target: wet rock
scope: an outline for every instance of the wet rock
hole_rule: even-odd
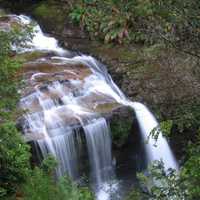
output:
[[[29,62],[34,61],[43,57],[48,58],[56,55],[54,54],[56,53],[52,52],[43,50],[44,51],[40,50],[36,50],[34,51],[33,51],[22,53],[18,55],[17,56],[18,59],[20,59],[25,62]]]
[[[63,86],[64,87],[66,92],[77,88],[69,84],[69,80],[77,80],[82,81],[93,72],[86,66],[80,63],[66,63],[61,60],[57,60],[52,58],[45,57],[39,60],[37,59],[34,61],[25,63],[22,68],[19,74],[23,74],[25,85],[25,89],[20,93],[24,96],[29,94],[34,91],[35,87],[39,88],[43,88],[54,82],[59,81],[60,83],[64,83]],[[53,96],[53,94],[50,95]]]
[[[127,144],[130,141],[128,141],[131,134],[133,134],[133,123],[135,119],[135,114],[133,110],[129,107],[125,106],[122,106],[112,111],[109,118],[110,128],[111,128],[112,140],[115,149],[116,148],[120,148]]]

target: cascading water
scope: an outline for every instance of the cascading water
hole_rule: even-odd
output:
[[[106,120],[103,118],[97,118],[99,119],[94,119],[88,124],[84,126],[83,127],[86,137],[87,144],[88,148],[90,163],[91,161],[92,171],[92,176],[95,181],[94,182],[98,185],[111,179],[112,173],[112,163],[111,148],[111,144],[110,133]]]
[[[149,136],[151,132],[154,128],[157,128],[159,124],[158,123],[153,115],[148,109],[147,107],[140,103],[134,103],[131,104],[135,111],[137,119],[138,120],[144,142],[146,142],[145,146],[148,162],[150,163],[156,160],[162,160],[164,164],[164,166],[166,170],[170,168],[178,170],[178,165],[171,150],[167,141],[164,137],[161,132],[159,134],[157,139],[150,137]]]
[[[145,146],[146,153],[147,155],[148,163],[151,163],[156,160],[162,160],[164,164],[164,166],[166,170],[170,168],[178,170],[178,165],[174,156],[165,137],[163,136],[161,132],[158,134],[158,138],[156,139],[149,137],[151,132],[154,128],[157,128],[159,124],[153,115],[148,109],[146,106],[140,103],[136,102],[130,102],[119,89],[116,85],[112,80],[106,70],[104,66],[102,66],[98,67],[98,63],[92,58],[91,57],[86,59],[92,59],[92,61],[90,67],[93,67],[94,72],[98,78],[98,80],[93,79],[89,82],[94,81],[93,85],[95,85],[95,90],[99,92],[99,93],[103,93],[111,96],[118,102],[125,105],[132,107],[135,111],[137,120],[138,120],[144,143],[146,143]],[[97,70],[95,72],[95,69],[99,69]]]
[[[78,170],[77,168],[78,164],[77,160],[76,143],[77,143],[74,131],[64,121],[57,113],[58,104],[54,102],[51,98],[45,98],[44,94],[40,91],[36,89],[36,93],[35,97],[41,107],[41,111],[33,113],[27,114],[25,118],[27,122],[28,130],[25,130],[25,133],[29,132],[35,135],[36,139],[38,137],[38,133],[42,134],[41,139],[37,139],[39,146],[44,157],[51,154],[57,158],[59,164],[56,170],[57,176],[61,176],[67,172],[70,177],[74,178],[78,178]],[[29,106],[31,101],[28,97],[21,99],[21,107]]]
[[[142,104],[129,101],[122,92],[112,80],[105,67],[93,58],[85,55],[67,58],[67,51],[59,47],[57,42],[54,38],[45,36],[38,25],[34,26],[35,35],[31,43],[31,48],[20,51],[21,53],[32,51],[42,51],[53,52],[53,56],[42,57],[26,63],[24,67],[25,79],[27,90],[23,96],[20,103],[22,108],[28,111],[24,114],[25,122],[23,129],[27,140],[33,140],[37,142],[44,157],[48,154],[55,156],[59,164],[56,171],[58,177],[66,173],[74,179],[79,178],[79,173],[78,146],[80,143],[81,125],[84,132],[90,161],[92,181],[96,188],[95,189],[98,200],[106,200],[110,199],[109,190],[110,190],[109,183],[114,175],[114,170],[112,164],[111,143],[109,127],[103,115],[99,110],[99,106],[106,104],[113,105],[122,105],[129,106],[135,110],[136,115],[141,131],[144,142],[153,128],[155,128],[158,124],[155,118],[147,108]],[[147,156],[149,162],[162,159],[166,169],[170,167],[175,169],[179,168],[165,138],[160,133],[157,143],[157,147],[155,147],[155,140],[151,138],[145,146]],[[25,25],[31,22],[30,18],[23,16],[13,16],[16,20]],[[115,184],[113,191],[118,190]]]
[[[36,33],[32,39],[30,43],[29,41],[28,44],[29,48],[26,48],[25,51],[38,50],[54,51],[58,53],[60,55],[64,55],[68,52],[59,46],[57,41],[55,38],[44,35],[39,25],[37,23],[33,28],[33,32],[35,32]],[[18,20],[25,25],[32,23],[31,19],[28,17],[24,15],[21,15],[17,16],[13,16]]]

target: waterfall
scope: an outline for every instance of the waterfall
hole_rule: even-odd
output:
[[[84,128],[88,149],[90,162],[92,167],[92,174],[93,182],[94,182],[98,185],[109,180],[111,178],[112,172],[112,165],[111,146],[110,131],[106,121],[104,118],[97,118],[99,119],[94,119],[88,124],[82,127]]]
[[[164,166],[166,170],[170,168],[178,170],[178,165],[172,152],[166,139],[162,134],[162,132],[160,132],[158,137],[157,140],[149,136],[152,130],[157,127],[159,125],[157,121],[153,115],[144,104],[138,103],[135,102],[130,105],[134,108],[141,132],[145,146],[148,162],[151,163],[156,160],[162,160],[164,164]]]
[[[24,115],[25,122],[23,128],[25,137],[37,142],[44,158],[48,154],[54,155],[58,162],[56,173],[58,177],[66,173],[73,179],[80,179],[79,166],[83,160],[78,160],[80,147],[84,141],[81,141],[80,136],[84,132],[88,153],[91,171],[91,179],[95,188],[97,199],[102,200],[110,200],[110,182],[114,176],[114,170],[112,164],[111,139],[109,126],[106,121],[105,116],[99,111],[98,106],[114,104],[122,106],[130,106],[135,112],[139,125],[143,139],[145,142],[153,128],[157,127],[158,123],[152,113],[143,104],[135,102],[130,102],[123,93],[113,81],[105,66],[92,57],[84,55],[71,57],[69,59],[69,52],[61,48],[55,38],[44,35],[38,24],[34,25],[34,36],[31,42],[27,43],[31,46],[20,51],[20,53],[36,51],[54,52],[57,56],[46,56],[26,63],[25,70],[26,75],[25,80],[28,90],[22,98],[19,105],[27,112]],[[152,137],[145,146],[148,162],[150,163],[155,160],[163,160],[166,169],[171,168],[178,169],[178,166],[165,137],[160,133],[155,147],[155,141]],[[13,15],[12,17],[26,25],[32,22],[30,18],[22,15],[18,16]],[[111,190],[117,190],[117,184],[112,184]]]
[[[109,128],[105,119],[105,118],[100,117],[102,118],[93,119],[89,124],[83,126],[86,138],[89,156],[90,163],[92,170],[91,174],[92,180],[92,181],[95,186],[93,186],[95,191],[97,200],[109,200],[111,199],[111,195],[117,191],[118,187],[117,183],[111,181],[115,179],[115,175],[112,163],[111,143],[110,132],[110,128]]]
[[[66,172],[72,179],[78,178],[78,171],[77,167],[78,165],[77,158],[76,145],[74,139],[74,132],[71,130],[66,130],[64,135],[58,135],[48,140],[46,136],[45,139],[39,140],[38,141],[39,146],[42,152],[43,156],[50,154],[52,154],[57,160],[59,168],[58,166],[56,169],[56,173],[57,177],[63,176]],[[52,141],[50,145],[48,141]],[[53,144],[53,149],[52,147]]]
[[[21,102],[22,107],[29,106],[31,101],[35,98],[39,101],[39,106],[40,104],[42,112],[38,112],[32,113],[25,115],[26,123],[27,128],[25,128],[25,132],[34,134],[37,140],[39,146],[44,157],[50,154],[56,158],[58,162],[58,166],[56,170],[57,177],[64,175],[66,172],[72,179],[78,178],[78,169],[77,154],[76,145],[79,141],[76,141],[76,134],[78,134],[78,130],[72,130],[72,128],[65,123],[63,119],[59,116],[57,110],[60,107],[49,97],[45,97],[43,93],[38,90],[34,96],[27,97],[22,99]],[[43,136],[38,136],[40,134]],[[38,139],[38,137],[42,137]]]
[[[55,38],[44,35],[44,34],[41,29],[39,25],[37,23],[33,28],[33,36],[32,40],[27,43],[28,47],[28,48],[23,49],[19,49],[22,51],[26,51],[41,50],[52,51],[56,52],[60,55],[65,55],[69,52],[63,49],[64,48],[59,47],[58,42]],[[21,23],[26,25],[29,24],[33,23],[33,21],[28,17],[24,15],[21,15],[17,16],[13,15],[13,17],[14,17],[21,22]]]
[[[150,136],[151,131],[155,128],[157,128],[159,124],[154,116],[148,109],[145,105],[137,102],[132,102],[126,98],[122,92],[113,81],[106,70],[104,66],[99,64],[95,59],[91,57],[87,57],[87,62],[92,64],[88,65],[91,67],[98,78],[92,78],[89,83],[93,82],[94,88],[98,93],[102,93],[110,96],[116,100],[117,102],[126,106],[130,106],[135,111],[136,117],[138,121],[146,151],[148,162],[149,164],[157,160],[162,160],[166,171],[170,168],[178,170],[178,164],[171,150],[166,138],[163,136],[162,132],[159,132],[158,140],[156,140]]]

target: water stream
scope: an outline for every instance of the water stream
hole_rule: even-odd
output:
[[[92,172],[91,172],[94,182],[98,185],[111,179],[112,173],[112,161],[111,146],[110,131],[106,121],[104,118],[97,118],[99,119],[94,119],[89,123],[83,127],[85,133],[88,149],[89,157],[92,168]]]
[[[112,192],[115,193],[120,186],[116,179],[115,172],[115,167],[113,162],[110,131],[109,124],[99,108],[101,105],[120,105],[129,106],[135,111],[143,141],[146,141],[152,129],[159,125],[153,115],[144,104],[136,102],[130,102],[123,93],[113,81],[105,66],[92,57],[84,55],[79,56],[69,57],[69,51],[60,48],[56,39],[45,35],[37,24],[34,26],[35,35],[30,43],[31,48],[23,50],[21,53],[33,51],[43,52],[53,52],[51,56],[38,58],[25,64],[25,80],[28,90],[22,97],[20,104],[23,109],[28,110],[24,116],[24,124],[23,126],[25,137],[37,142],[44,158],[48,154],[55,156],[59,164],[56,170],[57,176],[61,176],[66,173],[74,180],[80,178],[79,166],[83,161],[79,160],[79,155],[78,146],[85,141],[80,142],[80,137],[76,135],[84,134],[87,148],[90,166],[90,177],[92,186],[99,200],[109,200]],[[166,169],[171,168],[178,169],[177,163],[165,137],[160,133],[155,148],[155,141],[152,137],[145,146],[145,150],[148,162],[162,159]],[[26,16],[18,16],[12,15],[10,17],[25,25],[31,23],[31,19]]]

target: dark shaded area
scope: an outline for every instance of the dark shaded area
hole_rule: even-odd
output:
[[[136,173],[143,171],[146,167],[147,165],[145,152],[144,147],[141,136],[138,123],[135,119],[132,126],[131,134],[129,135],[127,144],[120,149],[114,151],[113,153],[115,157],[116,161],[116,176],[119,181],[120,187],[120,195],[124,196],[128,195],[126,194],[131,191],[138,182],[137,181]]]
[[[8,9],[12,12],[12,11],[16,13],[24,12],[27,11],[25,12],[31,11],[31,8],[36,4],[40,2],[42,2],[42,0],[8,0],[10,1],[4,0],[0,0],[1,7],[5,7],[3,8]]]

